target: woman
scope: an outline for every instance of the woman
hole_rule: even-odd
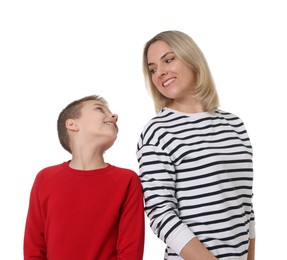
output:
[[[158,34],[146,43],[143,54],[143,68],[147,86],[153,99],[157,115],[148,122],[144,128],[139,139],[137,149],[137,156],[139,164],[140,176],[144,191],[146,213],[150,220],[150,225],[155,234],[167,244],[165,259],[201,259],[244,259],[253,260],[255,247],[255,229],[254,214],[252,206],[253,167],[252,162],[252,147],[247,133],[243,123],[236,115],[220,110],[218,96],[207,62],[203,54],[192,38],[182,32],[176,31],[165,31]]]

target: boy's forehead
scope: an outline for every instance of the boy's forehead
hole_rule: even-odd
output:
[[[86,105],[94,107],[96,106],[100,106],[106,109],[107,110],[109,110],[108,105],[104,102],[100,100],[89,100],[85,102]]]
[[[83,102],[86,104],[93,105],[107,106],[107,104],[100,100],[87,100]]]

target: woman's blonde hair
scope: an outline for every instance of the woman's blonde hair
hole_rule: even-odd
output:
[[[179,58],[189,67],[193,70],[196,76],[196,82],[194,88],[194,96],[198,98],[201,101],[205,111],[212,112],[219,106],[219,100],[216,88],[207,62],[203,53],[191,37],[184,33],[179,31],[164,31],[156,35],[145,44],[143,55],[143,71],[147,88],[154,102],[156,112],[159,112],[163,108],[169,105],[173,101],[159,93],[152,81],[152,76],[149,69],[147,58],[147,53],[150,46],[153,43],[160,40],[166,42],[170,47],[178,58]]]

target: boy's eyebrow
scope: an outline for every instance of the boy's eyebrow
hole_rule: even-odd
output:
[[[160,57],[160,60],[164,59],[167,55],[172,54],[174,54],[174,52],[168,52],[166,53]],[[148,63],[148,66],[155,64],[153,63]]]
[[[95,106],[100,106],[104,108],[111,113],[111,112],[108,107],[108,106],[100,102],[97,102],[97,101],[92,105]]]
[[[96,102],[92,105],[97,106],[95,105],[103,106],[104,108],[105,105],[103,103],[95,101]]]

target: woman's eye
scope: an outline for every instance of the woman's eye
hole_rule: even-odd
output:
[[[153,74],[155,73],[156,69],[150,69],[150,74],[154,75]]]
[[[171,63],[174,59],[175,58],[170,58],[166,60],[166,63]]]

